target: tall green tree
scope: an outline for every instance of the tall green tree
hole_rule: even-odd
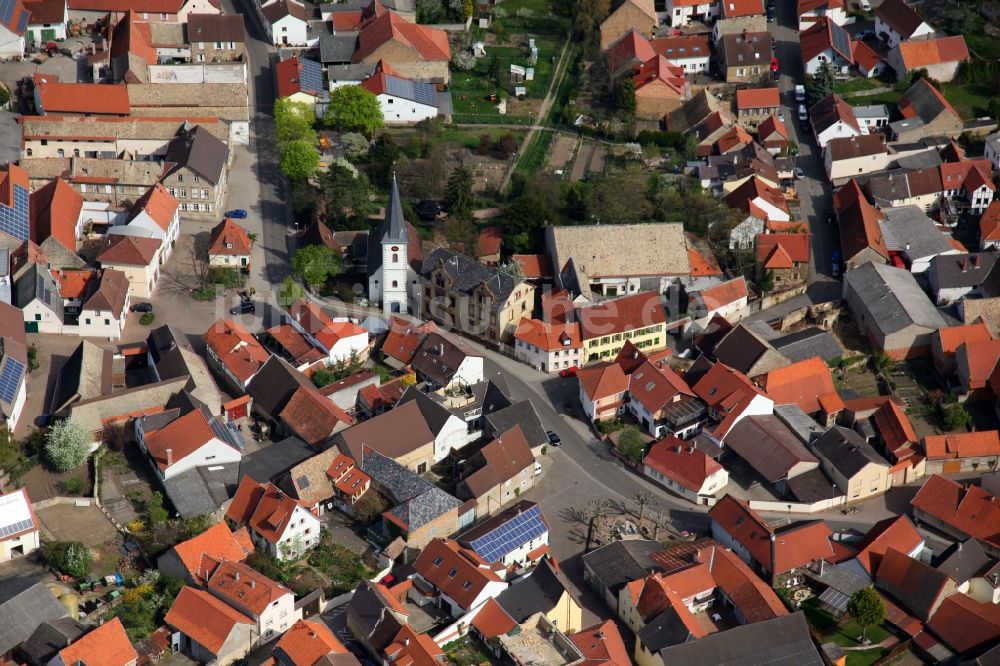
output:
[[[866,642],[867,628],[881,625],[885,618],[886,611],[884,602],[873,587],[869,586],[859,590],[853,594],[848,604],[847,611],[863,629],[863,642]]]
[[[369,149],[367,171],[370,182],[376,187],[388,190],[396,163],[402,154],[391,134],[383,133],[378,136]]]
[[[324,117],[324,124],[345,131],[358,131],[371,138],[383,125],[383,117],[380,105],[375,95],[368,90],[358,85],[349,85],[336,88],[331,94]]]
[[[83,464],[89,454],[90,448],[90,436],[82,426],[73,421],[66,419],[55,423],[47,433],[44,448],[45,458],[54,469],[60,472],[64,472],[78,467]]]
[[[292,257],[291,264],[292,274],[303,280],[310,286],[319,286],[324,284],[328,278],[338,274],[340,267],[339,257],[327,246],[319,245],[310,245],[298,249]]]
[[[823,62],[815,73],[811,77],[807,77],[806,90],[807,103],[810,107],[826,97],[833,93],[835,80],[832,71],[827,63]]]
[[[598,41],[600,24],[609,16],[611,5],[610,0],[577,0],[571,10],[571,15],[574,19],[573,25],[575,38],[580,41],[591,43]]]
[[[282,171],[296,185],[304,184],[316,171],[319,165],[320,155],[319,151],[315,144],[302,139],[289,142],[280,148],[280,156],[279,163]]]
[[[294,102],[290,99],[285,98],[276,101],[274,106],[275,128],[275,138],[278,145],[297,140],[316,141],[316,134],[313,128],[314,114],[304,103]]]
[[[616,449],[632,462],[636,464],[642,461],[645,451],[645,443],[641,433],[635,426],[627,426],[620,432]]]
[[[613,89],[613,100],[615,107],[620,114],[629,117],[634,117],[637,107],[635,85],[631,77],[627,76],[622,76],[616,83]]]
[[[278,288],[277,294],[279,303],[282,307],[287,308],[304,296],[304,291],[301,285],[297,282],[291,276],[287,276]]]
[[[356,174],[343,166],[335,163],[331,165],[320,181],[324,196],[326,221],[335,229],[367,228],[366,216],[371,212],[372,206],[369,196],[371,189],[366,178]]]
[[[473,175],[470,169],[463,165],[459,165],[449,176],[443,206],[449,215],[462,216],[469,212],[473,204],[473,194],[472,189]]]

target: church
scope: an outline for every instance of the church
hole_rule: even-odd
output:
[[[417,301],[420,292],[419,272],[423,258],[421,239],[416,230],[404,217],[395,175],[393,175],[390,195],[383,222],[368,236],[367,255],[368,295],[372,306],[381,306],[383,313],[419,313]]]

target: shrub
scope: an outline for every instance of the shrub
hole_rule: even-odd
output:
[[[77,495],[81,493],[83,489],[83,483],[79,478],[73,477],[61,482],[61,486],[64,493],[68,495]]]
[[[146,526],[145,522],[138,518],[131,520],[127,525],[127,529],[131,532],[134,533],[140,533],[144,530]]]
[[[452,66],[458,71],[470,71],[474,69],[476,64],[476,58],[468,51],[463,49],[456,52],[452,59]]]
[[[618,451],[633,463],[639,463],[642,459],[645,453],[645,443],[639,430],[633,426],[628,426],[622,430],[618,440],[617,447]]]
[[[66,542],[57,541],[43,543],[42,554],[43,560],[51,566],[76,578],[81,578],[87,575],[93,562],[93,556],[90,550],[83,544],[79,542]]]
[[[141,315],[139,319],[140,325],[147,326],[153,323],[156,317],[155,313],[151,312],[146,312]]]
[[[53,468],[58,471],[63,472],[79,467],[86,460],[90,450],[90,437],[83,427],[68,419],[54,424],[47,434],[44,447],[45,457]]]

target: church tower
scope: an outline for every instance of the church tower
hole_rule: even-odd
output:
[[[375,273],[381,284],[381,299],[383,312],[388,314],[399,312],[406,313],[408,305],[408,245],[409,241],[406,222],[404,218],[396,178],[394,173],[385,219],[380,227],[381,269]]]

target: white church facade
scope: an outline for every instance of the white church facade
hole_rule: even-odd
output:
[[[385,314],[418,312],[417,301],[419,294],[419,283],[418,268],[422,260],[421,243],[416,231],[404,218],[397,182],[394,174],[388,204],[383,222],[369,235],[367,253],[368,295],[373,306],[377,304]]]

